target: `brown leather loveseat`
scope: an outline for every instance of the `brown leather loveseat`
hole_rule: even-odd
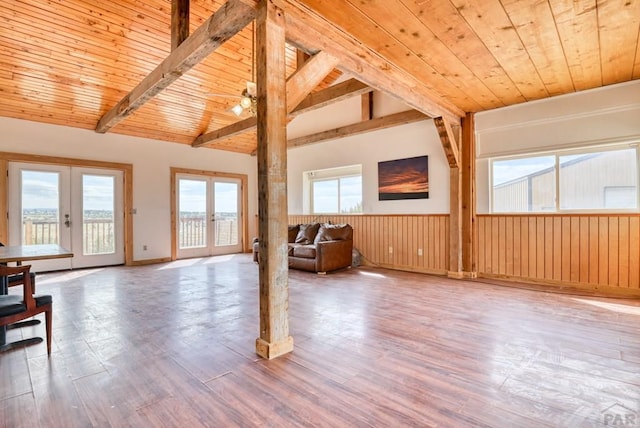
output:
[[[288,231],[288,255],[289,267],[313,272],[322,273],[351,266],[352,260],[353,238],[353,228],[347,224],[331,224],[309,223],[310,224],[290,225]],[[259,262],[259,242],[254,238],[253,249],[253,257],[255,262]]]

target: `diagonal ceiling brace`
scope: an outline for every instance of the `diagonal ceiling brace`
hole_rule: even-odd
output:
[[[290,113],[289,117],[294,117],[300,114],[315,110],[337,102],[342,101],[351,97],[369,93],[373,91],[373,88],[353,78],[331,86],[325,89],[311,93]]]
[[[338,59],[325,52],[320,52],[309,59],[288,78],[286,84],[286,100],[287,104],[286,109],[287,114],[291,112],[314,88],[318,86],[327,75],[331,73],[338,64]]]
[[[254,19],[256,10],[239,0],[230,0],[222,6],[190,36],[185,40],[158,66],[148,75],[128,94],[101,118],[96,127],[96,132],[105,133],[139,108],[200,62]]]
[[[321,108],[330,104],[373,91],[373,89],[365,84],[355,79],[348,80],[319,91],[311,93],[289,114],[289,118],[293,118],[300,114],[312,111]],[[217,141],[229,138],[236,135],[255,130],[258,122],[254,116],[203,135],[198,137],[192,145],[194,147],[200,147],[212,144]]]
[[[450,124],[447,120],[442,117],[434,117],[434,123],[438,132],[444,152],[447,158],[450,168],[459,168],[459,152],[456,140]]]
[[[297,105],[301,103],[310,92],[338,65],[338,61],[335,57],[323,52],[319,52],[304,63],[305,64],[287,79],[286,86],[287,113],[290,113]],[[214,131],[200,135],[191,145],[195,148],[210,144],[219,139],[226,138],[255,129],[257,122],[256,117],[252,117]]]

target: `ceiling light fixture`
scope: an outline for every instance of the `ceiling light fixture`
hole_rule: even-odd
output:
[[[231,110],[236,116],[240,116],[243,112],[244,109],[243,108],[240,104],[238,104],[231,108]]]
[[[245,110],[249,111],[254,117],[257,113],[257,87],[255,81],[254,59],[255,53],[255,21],[252,21],[251,39],[251,80],[247,82],[247,86],[242,92],[239,104],[236,105],[230,109],[236,116],[240,116]]]

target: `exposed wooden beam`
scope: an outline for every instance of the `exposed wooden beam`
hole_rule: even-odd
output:
[[[173,51],[189,37],[190,4],[190,0],[172,0],[171,17],[171,50]]]
[[[314,93],[308,94],[289,115],[289,117],[294,117],[300,114],[305,113],[348,98],[372,91],[370,87],[354,79],[349,80]],[[255,117],[251,117],[219,129],[201,135],[192,143],[192,147],[200,147],[213,144],[217,141],[256,129],[257,122]]]
[[[459,168],[459,152],[455,137],[449,122],[442,117],[434,117],[434,123],[438,132],[445,154],[451,168]]]
[[[261,0],[257,15],[257,72],[258,106],[257,117],[258,161],[259,265],[259,294],[260,334],[256,341],[256,353],[263,358],[272,359],[293,350],[293,340],[289,333],[288,306],[288,277],[287,232],[288,217],[287,206],[287,187],[286,96],[287,86],[285,80],[286,62],[285,43],[284,12],[270,0]]]
[[[290,113],[290,117],[294,117],[300,114],[309,112],[346,99],[373,91],[371,87],[355,79],[350,79],[334,85],[325,89],[307,95],[303,101]]]
[[[228,138],[256,129],[257,123],[257,117],[250,117],[248,118],[213,131],[208,132],[197,137],[192,144],[192,147],[196,148],[212,144],[220,140]]]
[[[286,83],[286,112],[288,113],[294,110],[297,105],[338,65],[338,59],[325,52],[319,52],[304,63],[294,74],[290,76]]]
[[[157,67],[130,92],[100,119],[96,128],[97,132],[104,133],[128,116],[192,68],[248,24],[256,16],[253,8],[239,0],[230,0],[213,15],[178,47]]]
[[[438,94],[412,75],[392,64],[373,50],[364,45],[348,33],[325,19],[301,1],[295,0],[282,0],[287,6],[287,40],[300,49],[310,52],[321,50],[331,54],[339,59],[341,69],[350,73],[363,82],[401,101],[410,107],[423,112],[430,117],[443,116],[452,123],[459,124],[464,112],[449,101]]]
[[[288,147],[290,148],[317,143],[328,140],[341,138],[387,128],[424,120],[429,118],[421,112],[414,110],[407,111],[356,123],[306,136],[299,137],[289,140]]]

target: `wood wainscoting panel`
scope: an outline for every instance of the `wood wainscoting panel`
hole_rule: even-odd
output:
[[[354,235],[354,246],[363,256],[362,264],[375,265],[393,269],[442,274],[447,274],[449,267],[449,214],[423,215],[402,215],[289,215],[289,224],[298,224],[316,222],[330,222],[334,224],[348,223],[353,227]],[[418,254],[421,249],[422,255]]]
[[[602,289],[626,289],[635,294],[640,287],[640,214],[540,214],[478,215],[478,275],[486,277],[507,278],[561,285],[568,285]]]

